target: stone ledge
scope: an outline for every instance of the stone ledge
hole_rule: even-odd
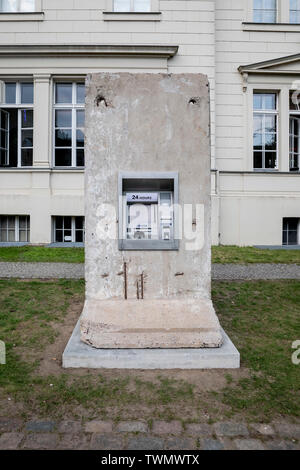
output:
[[[224,331],[222,329],[223,341],[222,347],[217,348],[183,349],[95,349],[80,341],[80,320],[79,320],[65,349],[63,356],[63,368],[72,368],[137,369],[216,369],[220,368],[227,369],[234,369],[240,367],[240,354]]]

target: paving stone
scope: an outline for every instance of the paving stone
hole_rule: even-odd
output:
[[[117,424],[116,430],[119,432],[140,432],[144,433],[148,431],[148,426],[146,423],[139,421],[128,421],[126,422],[121,422]]]
[[[251,426],[250,427],[258,433],[263,435],[266,436],[270,436],[275,434],[275,430],[274,430],[273,426],[266,424],[257,424],[253,423],[249,425]]]
[[[87,422],[85,426],[85,432],[102,434],[103,433],[111,433],[112,431],[113,425],[111,421],[107,421],[95,420],[93,421]]]
[[[24,437],[24,433],[9,432],[7,433],[3,433],[0,437],[0,450],[16,450]]]
[[[300,439],[300,426],[299,424],[279,423],[275,423],[275,428],[280,437],[285,437],[297,439]]]
[[[205,439],[200,441],[200,446],[201,450],[224,450],[224,444],[220,441],[216,439]]]
[[[260,441],[256,439],[235,439],[234,442],[238,450],[265,450],[265,448],[261,441]]]
[[[272,450],[300,450],[300,446],[294,443],[288,441],[280,440],[273,440],[271,441],[265,442],[267,449]]]
[[[27,431],[36,432],[51,432],[55,430],[56,424],[55,422],[51,421],[33,421],[26,423],[26,429]]]
[[[152,431],[155,434],[163,434],[178,435],[182,433],[182,424],[178,421],[164,422],[166,421],[154,421]]]
[[[45,450],[52,450],[56,448],[59,440],[57,434],[53,433],[31,433],[26,436],[24,444],[21,446],[25,449],[38,450],[36,449]]]
[[[57,430],[60,433],[69,433],[74,434],[82,432],[82,426],[80,422],[78,421],[64,421],[59,424]]]
[[[191,423],[186,426],[186,430],[185,432],[187,435],[196,436],[200,438],[204,437],[203,438],[212,436],[213,432],[212,426],[209,425],[204,423]]]
[[[62,435],[59,443],[57,448],[61,450],[75,449],[78,450],[88,450],[90,447],[90,437],[89,435],[79,434],[71,434],[67,433],[69,434],[64,434]]]
[[[90,447],[93,450],[119,450],[123,449],[123,438],[112,434],[93,434],[92,437]]]
[[[164,446],[164,441],[160,438],[149,436],[137,436],[129,439],[128,444],[129,445],[125,448],[128,450],[163,450]]]
[[[217,436],[226,436],[231,437],[244,436],[248,436],[249,434],[249,430],[248,432],[247,426],[241,423],[227,422],[220,422],[214,424],[214,429]]]
[[[23,422],[21,420],[14,418],[11,419],[7,418],[0,418],[0,433],[7,432],[15,432],[20,430],[22,426]]]
[[[174,438],[170,438],[166,439],[165,449],[170,450],[196,450],[197,448],[196,444],[196,440],[191,439],[187,438],[183,438],[173,437]]]

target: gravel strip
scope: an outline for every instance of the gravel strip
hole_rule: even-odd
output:
[[[19,263],[9,262],[7,263],[0,263],[0,278],[27,278],[25,279],[34,278],[45,279],[54,278],[77,279],[84,278],[84,264],[66,263]]]
[[[226,264],[214,264],[212,268],[212,278],[215,280],[265,280],[288,279],[300,279],[300,266],[292,264],[256,264],[248,265]]]
[[[214,264],[212,267],[212,278],[215,280],[261,280],[288,279],[300,279],[300,266],[291,264],[255,264],[249,265],[223,264]],[[84,278],[84,265],[72,263],[19,263],[9,262],[7,263],[0,263],[0,278],[38,278],[42,279],[55,278],[78,279]]]

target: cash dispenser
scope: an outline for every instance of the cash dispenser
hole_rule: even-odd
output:
[[[175,217],[174,204],[177,197],[177,183],[175,189],[174,176],[167,178],[148,177],[124,178],[121,179],[121,195],[122,205],[121,209],[122,217],[119,249],[162,249],[177,249],[177,243],[175,236]]]

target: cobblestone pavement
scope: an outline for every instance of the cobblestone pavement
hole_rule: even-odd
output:
[[[223,264],[213,264],[212,269],[212,278],[216,280],[250,280],[267,279],[271,280],[278,279],[300,279],[300,266],[288,264],[255,264],[249,265]],[[72,263],[16,263],[10,262],[6,263],[0,262],[0,278],[39,278],[41,279],[56,278],[77,279],[84,278],[84,265]]]
[[[23,422],[17,419],[0,418],[0,450],[29,449],[48,449],[107,450],[300,450],[300,424],[290,424],[285,422],[268,424],[247,424],[239,422],[218,422],[214,424],[195,423],[183,425],[178,421],[169,422],[161,421],[153,421],[151,430],[146,422],[140,421],[125,421],[117,423],[110,421],[95,420],[83,423],[76,421],[55,422],[51,421],[37,421]]]

